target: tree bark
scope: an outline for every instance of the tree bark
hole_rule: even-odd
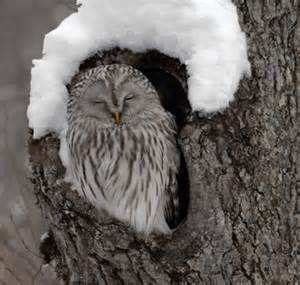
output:
[[[186,222],[170,237],[152,236],[146,239],[134,233],[127,227],[98,212],[89,204],[85,202],[62,181],[64,170],[58,155],[59,141],[53,133],[39,140],[33,140],[30,131],[28,143],[34,191],[43,214],[49,225],[49,236],[41,243],[41,250],[47,262],[54,262],[59,276],[68,284],[295,284],[300,281],[300,255],[299,251],[300,233],[300,192],[299,188],[300,177],[297,173],[297,150],[299,144],[297,120],[296,41],[297,2],[292,0],[265,1],[247,0],[235,0],[238,9],[240,24],[247,37],[252,73],[252,78],[242,80],[234,102],[225,110],[210,117],[195,113],[187,118],[179,134],[190,177],[190,203]],[[100,63],[123,62],[130,64],[156,62],[174,75],[186,88],[186,74],[183,66],[178,62],[152,52],[143,55],[117,49],[100,56],[95,56],[82,64],[81,69],[92,67]]]

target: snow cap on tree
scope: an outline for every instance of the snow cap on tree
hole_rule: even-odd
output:
[[[240,80],[244,73],[249,72],[249,65],[245,37],[239,26],[236,8],[230,0],[169,0],[165,1],[157,0],[136,0],[132,1],[114,0],[81,0],[76,2],[80,6],[77,12],[69,16],[54,30],[47,34],[45,38],[42,58],[33,61],[30,103],[28,110],[29,125],[34,131],[34,138],[39,138],[51,131],[62,134],[66,127],[66,103],[68,94],[66,85],[77,71],[80,63],[95,52],[116,46],[130,49],[134,51],[144,51],[148,49],[156,49],[163,53],[180,59],[187,67],[189,76],[188,83],[189,92],[188,96],[193,110],[198,110],[210,112],[225,108],[232,99]]]

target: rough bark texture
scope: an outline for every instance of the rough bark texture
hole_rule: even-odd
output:
[[[40,206],[50,228],[50,237],[42,243],[41,248],[47,261],[55,264],[59,274],[67,283],[100,284],[298,284],[300,271],[299,264],[300,192],[297,188],[297,135],[297,122],[296,71],[296,52],[295,35],[297,3],[292,0],[263,1],[245,0],[236,0],[242,29],[246,32],[253,77],[242,81],[235,100],[226,110],[209,118],[196,114],[189,117],[181,130],[180,137],[190,176],[190,203],[187,221],[170,237],[153,236],[145,240],[120,223],[113,221],[103,213],[98,214],[91,206],[83,201],[61,181],[64,171],[58,156],[59,141],[53,134],[38,141],[29,138],[29,149],[35,192]],[[177,62],[158,56],[158,62],[179,79],[186,89],[185,69]],[[141,55],[116,50],[106,54],[104,62],[118,61],[129,63],[139,62]],[[82,64],[83,69],[99,63],[97,56]],[[157,56],[150,53],[142,61],[156,62]]]

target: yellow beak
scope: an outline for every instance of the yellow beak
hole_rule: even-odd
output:
[[[115,121],[116,125],[118,125],[119,127],[121,120],[121,116],[120,112],[115,112]]]

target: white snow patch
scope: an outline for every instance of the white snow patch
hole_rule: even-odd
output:
[[[42,242],[49,238],[50,237],[49,232],[46,232],[42,234],[40,238],[41,243]]]
[[[188,96],[193,110],[201,110],[209,112],[225,108],[232,99],[240,80],[244,73],[249,73],[250,67],[247,57],[247,51],[245,35],[240,28],[236,8],[230,0],[133,0],[129,1],[119,0],[77,0],[77,4],[81,4],[79,10],[65,19],[57,28],[46,35],[44,42],[43,55],[41,59],[33,61],[30,101],[28,111],[29,127],[34,130],[34,138],[39,138],[54,130],[61,137],[67,126],[66,115],[67,90],[65,86],[77,71],[81,62],[94,53],[112,47],[117,46],[135,51],[144,51],[148,49],[157,49],[166,54],[178,58],[187,65],[189,76],[188,82],[189,88]]]

